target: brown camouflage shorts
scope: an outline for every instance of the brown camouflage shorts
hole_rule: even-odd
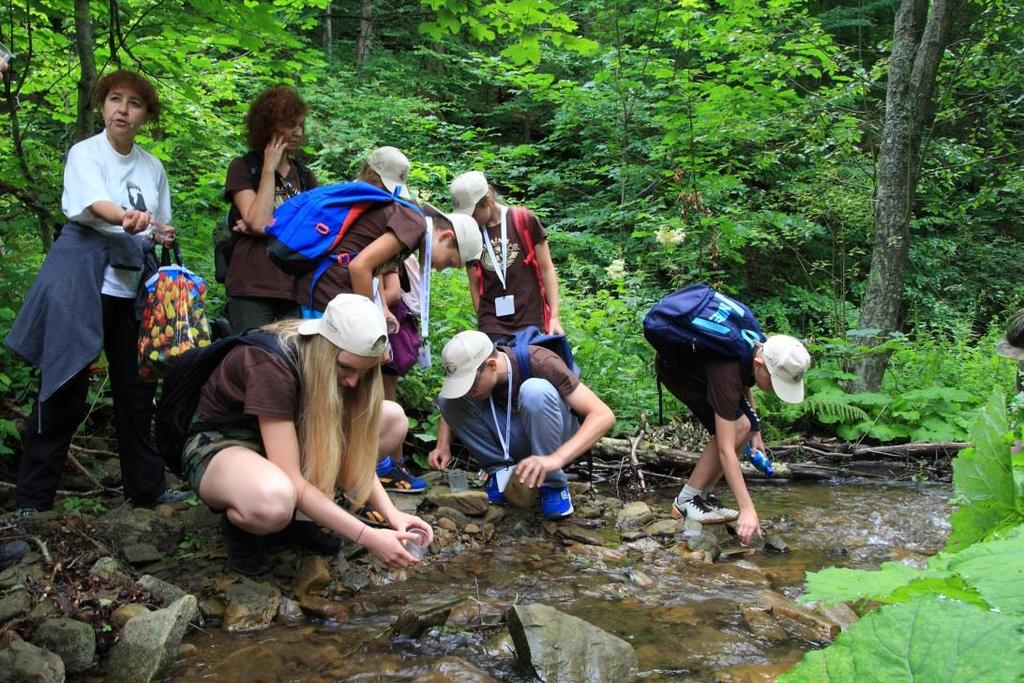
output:
[[[237,446],[243,447],[265,456],[263,444],[257,428],[244,425],[229,425],[215,430],[199,431],[189,436],[184,447],[182,459],[183,472],[192,490],[198,494],[200,483],[213,456],[225,448]]]

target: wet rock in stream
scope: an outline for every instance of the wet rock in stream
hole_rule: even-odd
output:
[[[19,639],[15,639],[4,649],[0,650],[0,670],[3,676],[3,680],[20,683],[63,683],[65,679],[65,667],[59,656],[47,650],[25,642]]]
[[[146,683],[161,678],[174,661],[182,638],[189,623],[198,616],[197,599],[191,595],[187,595],[165,608],[130,620],[126,624],[118,641],[111,650],[106,679],[108,683]]]
[[[529,605],[515,605],[508,612],[508,627],[516,648],[517,657],[522,667],[533,672],[540,680],[545,682],[576,681],[619,683],[635,680],[639,667],[636,653],[629,643],[579,618],[565,614],[546,605],[533,604]]]

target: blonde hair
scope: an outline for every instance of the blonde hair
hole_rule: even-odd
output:
[[[300,449],[300,461],[303,478],[331,498],[339,487],[356,507],[361,507],[370,495],[379,451],[379,428],[383,391],[380,363],[376,364],[364,374],[354,388],[339,387],[337,376],[337,360],[339,348],[321,335],[298,335],[300,320],[284,320],[264,328],[275,333],[298,370],[301,395],[299,417],[296,425]]]

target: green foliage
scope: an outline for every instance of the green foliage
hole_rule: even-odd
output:
[[[886,562],[876,571],[829,568],[808,575],[804,602],[868,601],[895,605],[876,610],[855,624],[824,651],[811,653],[779,681],[846,680],[852,671],[871,671],[875,680],[1016,680],[1024,666],[1024,655],[1019,644],[1019,631],[1024,625],[1024,490],[1020,485],[1024,478],[1024,457],[1010,454],[1014,434],[1007,426],[1004,399],[997,391],[978,415],[971,430],[974,445],[954,460],[954,489],[958,510],[951,515],[952,532],[946,550],[929,560],[927,568],[918,570],[897,562]]]
[[[842,633],[828,649],[808,653],[796,668],[778,678],[780,683],[870,681],[1017,681],[1024,666],[1024,654],[1021,650],[1019,631],[1024,624],[1020,617],[997,613],[959,602],[920,598],[909,603],[881,608],[865,617],[846,632]]]
[[[70,496],[61,500],[57,507],[57,511],[61,514],[75,513],[77,512],[98,515],[106,511],[106,505],[100,500],[95,498]]]

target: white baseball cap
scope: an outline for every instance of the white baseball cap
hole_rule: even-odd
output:
[[[440,391],[440,397],[448,399],[457,399],[467,394],[475,382],[477,371],[494,350],[494,344],[486,334],[478,331],[464,331],[452,338],[442,349],[442,360],[446,377]]]
[[[479,171],[471,171],[460,175],[453,180],[450,186],[450,192],[453,204],[453,211],[458,214],[471,215],[479,201],[487,195],[490,189],[485,175]]]
[[[808,352],[802,343],[795,338],[787,335],[773,335],[763,344],[762,357],[769,373],[773,390],[780,399],[788,403],[801,403],[804,398],[804,375],[811,365],[811,359]]]
[[[306,320],[299,325],[298,332],[302,335],[320,334],[340,349],[364,357],[374,357],[384,352],[387,344],[387,327],[381,308],[367,297],[351,293],[344,293],[336,296],[328,305],[322,318]]]
[[[469,215],[454,213],[443,213],[435,207],[429,204],[424,204],[423,208],[425,214],[435,219],[440,219],[447,222],[455,233],[461,264],[463,265],[480,259],[483,245],[482,234],[476,221]]]
[[[385,146],[374,149],[369,156],[366,163],[368,167],[377,172],[388,191],[404,198],[410,198],[407,186],[407,179],[411,164],[407,157],[397,148],[389,146]]]

